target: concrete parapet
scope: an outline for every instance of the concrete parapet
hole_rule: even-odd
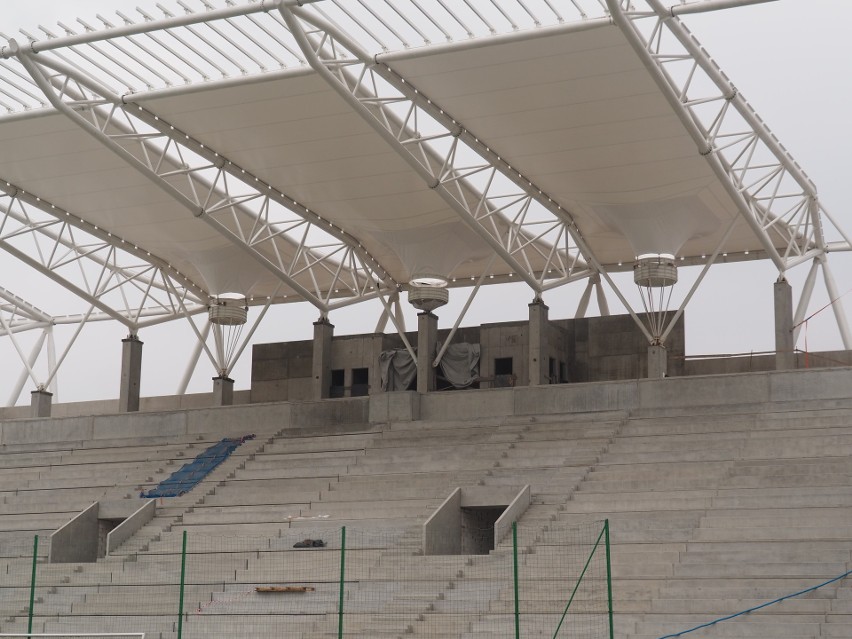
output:
[[[148,500],[132,514],[116,527],[107,534],[106,543],[106,554],[108,555],[129,539],[140,529],[154,518],[156,505],[154,500]]]
[[[31,400],[29,416],[33,418],[51,417],[52,402],[53,394],[44,390],[37,390],[31,392]]]
[[[494,543],[495,549],[512,527],[512,524],[520,519],[531,503],[531,490],[529,485],[525,485],[515,496],[509,504],[504,512],[495,523],[494,528]]]
[[[416,421],[420,419],[421,394],[411,391],[398,391],[376,394],[369,396],[369,423],[406,422]]]
[[[459,487],[454,490],[427,520],[423,525],[423,549],[424,555],[442,555],[461,554],[461,511],[462,489]]]
[[[459,392],[445,392],[422,395],[420,399],[420,409],[421,419],[435,421],[507,416],[514,413],[513,402],[513,389],[490,389],[481,391]]]
[[[88,507],[63,526],[50,535],[49,542],[48,563],[70,563],[93,562],[97,559],[98,543],[98,518],[99,504],[95,502]]]

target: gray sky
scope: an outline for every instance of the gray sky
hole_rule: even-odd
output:
[[[851,232],[852,216],[845,188],[849,182],[847,149],[852,148],[852,129],[848,115],[852,86],[852,42],[847,32],[852,20],[852,3],[847,0],[779,0],[773,3],[686,17],[684,21],[818,186],[822,204]],[[687,309],[687,354],[759,351],[773,349],[772,284],[778,274],[768,262],[715,266]],[[87,326],[60,372],[60,401],[117,397],[121,339],[126,331],[115,323]],[[183,320],[144,331],[140,336],[145,343],[142,395],[174,394],[195,338]],[[76,17],[93,18],[96,13],[156,4],[137,0],[5,0],[0,15],[0,32],[12,36],[19,26],[32,31],[38,23],[53,27],[58,20],[73,22]],[[523,284],[504,287],[483,287],[463,324],[525,319],[532,294]],[[317,311],[305,303],[273,309],[254,337],[257,342],[309,339]],[[24,295],[30,286],[50,293],[51,305],[44,310],[59,314],[64,293],[0,255],[0,285]],[[338,335],[373,331],[380,311],[376,303],[332,313]],[[842,348],[829,308],[808,323],[807,344],[809,351]],[[584,284],[575,284],[548,293],[545,297],[554,318],[572,317]],[[4,404],[19,370],[17,357],[6,339],[0,341],[0,405]],[[841,294],[852,289],[852,256],[837,254],[832,261]],[[451,327],[467,297],[467,290],[452,290],[450,304],[439,312],[442,327]],[[189,391],[209,391],[213,368],[203,361],[197,370]],[[250,380],[250,349],[232,374],[239,388],[248,388]],[[806,276],[807,266],[794,269],[788,276],[796,289]],[[812,313],[828,301],[820,283],[812,303]],[[681,269],[682,282],[692,279],[694,269]],[[58,330],[60,348],[72,331]],[[610,295],[611,312],[622,312],[614,296]],[[416,326],[413,309],[408,309],[408,328]],[[852,297],[843,298],[850,314]],[[622,278],[625,291],[634,286]]]

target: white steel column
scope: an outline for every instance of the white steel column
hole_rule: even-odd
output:
[[[803,286],[797,306],[793,321],[794,346],[798,343],[798,339],[803,322],[804,322],[811,299],[820,265],[820,260],[814,259]]]

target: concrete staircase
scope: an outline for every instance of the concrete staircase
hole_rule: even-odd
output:
[[[852,409],[802,406],[718,406],[631,415],[621,412],[344,426],[331,424],[283,431],[244,444],[190,494],[158,502],[157,517],[111,556],[92,565],[40,565],[35,628],[40,632],[145,630],[149,637],[176,637],[176,604],[183,531],[189,538],[184,637],[285,636],[313,639],[336,637],[341,526],[348,527],[344,630],[349,639],[416,636],[467,639],[514,635],[513,596],[510,586],[511,542],[506,538],[491,555],[422,557],[420,524],[458,486],[531,486],[533,502],[521,522],[521,625],[523,638],[555,627],[565,606],[567,585],[547,579],[563,560],[547,552],[549,541],[587,523],[611,520],[615,636],[627,639],[657,639],[786,595],[841,574],[852,566],[852,494]],[[219,437],[212,433],[177,442],[143,438],[61,446],[22,446],[0,456],[0,568],[8,575],[28,575],[33,531],[48,532],[97,498],[132,498]],[[841,581],[808,594],[689,634],[690,638],[852,638],[852,585]],[[0,632],[25,631],[28,589],[0,582]],[[260,595],[254,587],[298,583],[315,589],[304,593]],[[327,547],[300,551],[292,545],[303,538],[322,538]],[[568,621],[602,625],[599,613]]]

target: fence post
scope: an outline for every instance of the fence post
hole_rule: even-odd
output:
[[[32,634],[33,618],[33,609],[34,605],[37,571],[37,557],[39,537],[37,533],[34,538],[31,578],[31,583],[28,613],[28,628],[27,633]]]
[[[515,634],[515,639],[520,639],[519,595],[519,580],[518,557],[517,528],[517,521],[512,523],[513,545],[513,568],[514,590],[514,612]]]
[[[339,603],[338,620],[338,639],[343,639],[343,633],[344,596],[345,564],[346,534],[346,526],[341,527],[341,542],[340,565]]]
[[[609,519],[606,519],[604,524],[607,579],[608,612],[609,620],[609,635],[610,639],[614,639],[613,608],[612,583],[610,544],[610,538]]]
[[[183,613],[184,601],[185,576],[187,541],[187,531],[184,529],[182,537],[182,543],[181,566],[180,579],[179,602],[178,620],[177,635],[177,639],[181,639],[182,635]]]

